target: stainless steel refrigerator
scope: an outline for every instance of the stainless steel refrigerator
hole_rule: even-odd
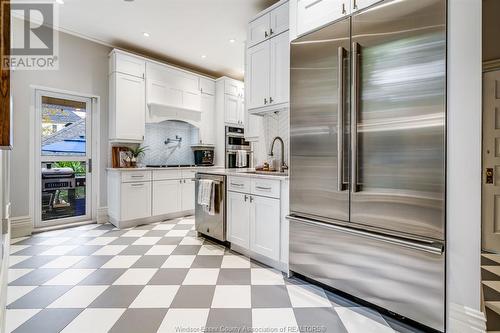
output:
[[[445,183],[446,65],[446,0],[394,0],[383,2],[297,39],[291,43],[291,97],[290,248],[290,270],[311,278],[432,328],[444,331],[445,305]]]

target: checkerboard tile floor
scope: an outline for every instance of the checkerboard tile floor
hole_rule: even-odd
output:
[[[38,234],[31,237],[14,239],[11,246],[7,308],[7,332],[24,333],[89,333],[112,332],[120,333],[189,332],[202,332],[204,327],[210,332],[246,332],[235,328],[259,329],[263,332],[417,332],[417,330],[297,278],[288,278],[280,272],[250,260],[197,235],[194,229],[194,217],[188,217],[124,230],[115,229],[112,225],[90,225]]]

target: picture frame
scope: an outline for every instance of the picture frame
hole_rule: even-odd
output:
[[[112,147],[112,167],[115,168],[124,168],[128,167],[128,165],[126,161],[128,149],[127,147],[114,146],[116,147]]]

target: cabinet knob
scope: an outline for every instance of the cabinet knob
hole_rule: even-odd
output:
[[[348,13],[346,11],[345,3],[342,3],[342,14],[346,15],[344,14]]]
[[[267,31],[264,32],[266,38],[269,36]]]
[[[274,33],[271,27],[270,31],[270,35],[272,35]]]
[[[267,98],[264,98],[264,104],[267,104]]]
[[[251,203],[252,203],[254,199],[251,195],[249,198],[250,202]]]
[[[355,0],[353,0],[353,9],[356,10],[358,9],[357,1]]]
[[[271,103],[275,102],[274,101],[271,96],[269,102],[270,100],[270,104]]]
[[[246,194],[244,197],[244,201],[246,202],[248,198],[248,197]]]

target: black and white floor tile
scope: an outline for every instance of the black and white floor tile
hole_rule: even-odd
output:
[[[191,332],[347,332],[352,333],[417,332],[417,330],[384,316],[373,310],[356,304],[335,294],[296,278],[288,278],[280,272],[249,260],[219,245],[197,236],[192,216],[124,230],[117,230],[111,225],[90,225],[38,234],[28,238],[13,239],[11,247],[7,309],[7,332],[24,333],[89,333],[114,332],[118,333]]]

